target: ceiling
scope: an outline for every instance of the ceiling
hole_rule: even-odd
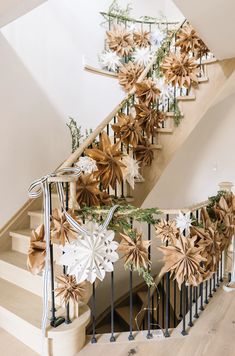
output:
[[[201,37],[218,60],[235,57],[235,0],[206,0],[202,1],[188,0],[173,0],[183,14],[197,31]]]
[[[2,27],[13,21],[19,17],[25,14],[44,2],[47,0],[0,0],[0,27]]]

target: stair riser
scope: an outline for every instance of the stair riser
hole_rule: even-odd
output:
[[[36,276],[32,275],[29,271],[22,269],[16,266],[1,260],[0,261],[0,278],[4,279],[10,282],[35,294],[39,296],[42,296],[43,284],[42,277],[40,276]]]
[[[39,226],[37,225],[43,224],[43,214],[39,215],[39,214],[35,215],[30,215],[30,229],[35,229]]]
[[[12,313],[8,310],[0,306],[0,326],[19,340],[36,352],[42,355],[42,335],[40,330],[19,317]],[[17,355],[17,350],[16,353]]]
[[[28,254],[29,247],[30,243],[30,241],[29,237],[18,235],[12,235],[12,250],[25,254]],[[54,244],[53,246],[53,250],[54,260],[57,261],[61,255],[61,251],[58,245]]]

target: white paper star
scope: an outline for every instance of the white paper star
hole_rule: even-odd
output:
[[[145,66],[147,66],[150,61],[152,60],[153,56],[153,54],[149,48],[136,48],[136,49],[133,55],[134,63]]]
[[[89,157],[85,156],[86,157],[80,157],[78,161],[78,162],[75,163],[75,166],[81,169],[81,170],[85,175],[90,174],[95,171],[97,170],[97,168],[96,161]]]
[[[138,177],[139,177],[139,162],[130,156],[128,155],[123,157],[122,161],[126,167],[124,168],[123,169],[123,179],[129,183],[132,188],[133,190],[134,188],[135,182],[135,178]]]
[[[84,234],[86,233],[78,235],[78,239],[70,244],[68,242],[64,247],[60,246],[64,254],[59,258],[59,264],[64,265],[68,267],[67,272],[70,275],[75,275],[78,284],[86,280],[93,284],[97,277],[101,282],[104,278],[106,273],[113,271],[113,263],[119,259],[119,255],[115,252],[118,247],[118,243],[113,240],[115,235],[114,231],[108,230],[100,231],[101,227],[96,223],[91,222],[83,226],[90,234]]]
[[[164,38],[164,36],[162,32],[158,29],[154,30],[156,31],[151,32],[150,37],[150,42],[153,46],[160,47]]]
[[[190,217],[190,215],[192,213],[189,212],[185,214],[184,215],[181,211],[178,216],[177,216],[175,220],[176,220],[176,225],[178,229],[179,227],[181,234],[185,229],[187,233],[189,228],[192,224],[191,225],[192,221]]]
[[[160,99],[161,97],[162,101],[164,101],[169,98],[170,98],[171,94],[170,92],[170,88],[168,86],[165,82],[163,78],[159,78],[157,83],[158,87],[159,88],[161,92],[160,95]]]
[[[121,65],[120,59],[122,59],[114,52],[109,50],[104,52],[99,56],[99,60],[103,68],[106,68],[111,71],[115,72]]]

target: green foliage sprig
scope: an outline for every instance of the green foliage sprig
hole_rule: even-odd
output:
[[[174,123],[176,127],[179,126],[180,123],[183,117],[180,109],[178,103],[177,99],[172,97],[171,101],[170,99],[170,104],[169,111],[173,111],[174,115],[173,117]]]
[[[72,153],[76,151],[80,144],[80,140],[82,139],[83,135],[81,133],[81,126],[78,126],[76,121],[72,118],[70,116],[69,121],[70,119],[69,123],[66,124],[69,128],[72,140]]]
[[[129,235],[132,230],[132,221],[145,222],[149,224],[155,224],[159,221],[159,217],[158,217],[161,213],[159,209],[155,208],[149,208],[145,209],[137,208],[131,205],[120,205],[114,214],[112,220],[110,224],[110,228],[115,231],[126,231]],[[84,207],[78,211],[78,216],[84,219],[97,220],[104,219],[110,208],[110,206],[105,206],[103,207]]]

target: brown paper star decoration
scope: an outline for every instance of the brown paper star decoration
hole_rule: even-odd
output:
[[[44,239],[45,232],[44,231],[44,226],[43,224],[38,226],[35,230],[32,230],[31,235],[30,244],[28,252],[27,261],[27,266],[29,270],[32,274],[36,275],[41,272],[44,268],[45,264],[46,246],[46,242]]]
[[[133,38],[135,46],[142,48],[144,47],[145,48],[149,46],[150,44],[150,32],[149,32],[145,30],[141,30],[139,31],[135,31],[133,35]]]
[[[141,102],[140,104],[136,104],[135,106],[136,114],[136,120],[138,120],[139,124],[146,134],[148,138],[152,135],[153,137],[155,134],[157,129],[161,127],[162,122],[164,122],[166,118],[166,114],[154,108],[152,108]]]
[[[137,146],[142,137],[142,130],[140,126],[138,121],[131,116],[120,113],[117,118],[118,119],[118,123],[112,125],[112,128],[115,133],[115,136],[121,140],[123,142],[128,145],[135,147]]]
[[[108,193],[104,191],[99,193],[99,197],[100,205],[112,205],[112,199]]]
[[[77,235],[76,231],[73,230],[73,229],[66,219],[65,214],[59,209],[54,209],[52,213],[51,220],[51,240],[53,243],[60,244],[64,246],[66,242],[76,239]],[[77,218],[74,213],[70,210],[68,212],[74,219],[78,221]]]
[[[195,62],[194,58],[190,58],[185,54],[181,54],[177,55],[171,52],[168,56],[166,56],[161,68],[165,77],[166,82],[175,86],[190,88],[191,85],[196,85],[198,82],[199,67],[197,63]]]
[[[160,276],[163,276],[165,273],[170,272],[170,275],[175,277],[180,289],[184,281],[186,284],[196,286],[202,282],[203,278],[203,270],[201,266],[201,263],[206,260],[202,255],[202,247],[196,247],[195,242],[198,236],[190,237],[186,237],[180,234],[179,237],[174,239],[174,242],[170,245],[166,247],[158,247],[163,252],[164,256],[164,265],[160,272]]]
[[[204,263],[205,269],[206,271],[215,272],[216,272],[219,260],[220,260],[221,246],[221,238],[219,233],[217,229],[217,225],[216,223],[212,223],[212,225],[207,229],[206,230],[206,238],[202,239],[197,244],[203,248],[203,252],[202,253],[206,260],[205,265]]]
[[[119,149],[120,141],[113,145],[112,145],[110,140],[108,136],[105,132],[101,132],[100,143],[99,148],[86,149],[85,154],[95,160],[97,164],[98,170],[95,174],[99,179],[100,177],[104,190],[110,185],[114,190],[117,182],[121,183],[123,178],[122,171],[122,167],[126,167],[121,161],[123,154]]]
[[[123,57],[124,56],[128,56],[133,50],[133,38],[132,33],[128,31],[122,26],[114,26],[114,27],[111,31],[107,31],[107,44],[110,50],[114,51],[119,55]]]
[[[60,275],[62,276],[56,278],[57,282],[58,282],[58,286],[55,290],[56,294],[56,297],[61,297],[62,299],[62,303],[65,303],[66,306],[70,301],[75,302],[84,302],[88,300],[89,296],[89,286],[88,282],[83,282],[79,284],[77,284],[75,275]]]
[[[219,202],[215,205],[214,210],[218,220],[218,230],[220,234],[221,240],[221,250],[227,249],[230,244],[235,231],[235,228],[234,213],[232,209],[232,205],[228,206],[227,199],[231,205],[231,201],[229,201],[229,195],[226,196],[221,196]]]
[[[119,82],[120,84],[124,89],[124,90],[128,92],[129,91],[134,87],[139,77],[143,71],[143,66],[138,64],[134,64],[134,63],[130,61],[126,64],[123,64],[120,68],[118,75]]]
[[[78,180],[77,185],[77,201],[80,207],[85,206],[98,206],[99,204],[99,198],[100,190],[98,189],[98,185],[99,183],[92,173],[88,175],[81,175]]]
[[[155,225],[156,236],[161,239],[162,242],[165,243],[167,242],[170,243],[174,242],[175,238],[177,238],[179,234],[179,230],[176,226],[176,222],[175,220],[171,220],[167,221],[163,219],[161,219],[161,221]]]
[[[154,81],[150,78],[144,80],[140,83],[136,83],[136,95],[138,99],[142,102],[144,102],[147,106],[151,103],[155,103],[161,92],[159,88],[156,85],[155,81]]]
[[[151,165],[154,158],[154,151],[157,149],[147,140],[142,140],[142,142],[135,148],[134,149],[135,156],[137,160],[140,164],[140,166],[149,166]]]
[[[150,241],[144,241],[142,238],[142,234],[136,232],[134,239],[130,237],[125,234],[121,233],[120,234],[122,238],[120,245],[119,243],[118,251],[124,254],[125,261],[125,265],[130,265],[132,266],[134,270],[139,270],[140,267],[147,269],[150,264],[150,262],[148,258],[148,248],[150,244]]]

